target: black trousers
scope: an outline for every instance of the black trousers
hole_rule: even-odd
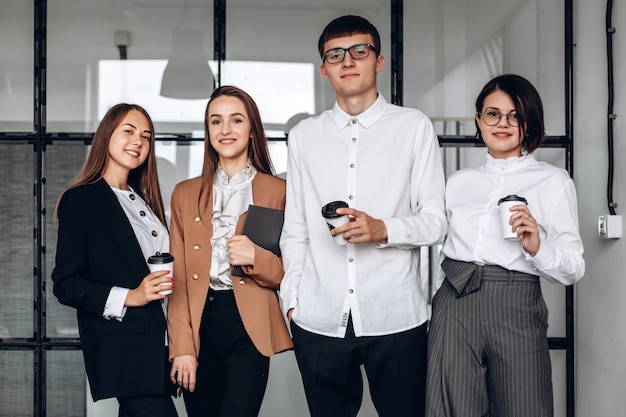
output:
[[[216,291],[210,290],[205,305],[201,322],[200,333],[201,348],[199,353],[196,388],[194,392],[184,391],[184,400],[189,417],[254,417],[258,416],[267,385],[269,366],[269,358],[264,356],[257,350],[246,331],[238,311],[232,290],[226,291]]]
[[[309,408],[312,417],[355,417],[362,403],[363,387],[360,365],[363,365],[368,379],[372,401],[380,417],[424,417],[425,394],[427,335],[427,328],[426,324],[410,330],[390,335],[367,337],[355,337],[351,319],[345,338],[334,338],[308,332],[291,322],[295,353],[302,378]]]
[[[166,347],[164,355],[164,362],[165,364],[163,377],[166,394],[145,396],[127,397],[118,397],[119,408],[118,417],[178,417],[178,415],[171,396],[176,394],[176,388],[178,387],[171,383],[169,375],[171,367],[168,357],[168,348]]]
[[[119,417],[178,417],[171,395],[163,394],[161,395],[130,397],[125,397],[117,398],[119,405]]]

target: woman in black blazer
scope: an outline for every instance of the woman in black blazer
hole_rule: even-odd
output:
[[[165,224],[163,205],[157,178],[153,124],[147,112],[138,105],[118,104],[107,112],[95,133],[89,154],[76,182],[61,195],[57,204],[58,238],[55,268],[52,273],[53,292],[61,303],[76,308],[86,370],[94,400],[116,397],[120,405],[120,416],[153,416],[173,417],[177,415],[171,396],[175,387],[168,382],[169,366],[167,361],[166,340],[165,295],[159,293],[159,284],[172,281],[165,271],[149,272],[146,260],[152,254],[169,251],[169,237]]]

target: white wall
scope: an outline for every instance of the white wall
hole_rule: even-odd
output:
[[[626,343],[624,294],[626,294],[626,282],[624,271],[626,267],[626,238],[608,241],[597,238],[597,216],[608,213],[606,194],[607,175],[606,124],[607,95],[605,16],[606,2],[597,0],[580,0],[575,2],[575,99],[575,179],[579,195],[580,224],[585,246],[586,275],[576,288],[576,381],[576,408],[578,417],[623,416],[626,403],[626,360],[624,354]],[[624,77],[626,70],[626,3],[618,1],[613,6],[613,26],[617,28],[614,39],[616,95],[614,111],[618,116],[614,126],[616,163],[614,194],[618,214],[625,215],[626,172],[623,162],[625,154],[626,84]]]

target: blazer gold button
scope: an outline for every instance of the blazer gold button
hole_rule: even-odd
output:
[[[193,275],[192,273],[192,279],[194,280],[198,280],[199,277],[198,274],[194,273]]]
[[[158,232],[154,230],[151,232],[152,236],[156,237],[158,236]]]
[[[130,194],[129,197],[130,199],[134,201],[136,198],[134,194]]]
[[[244,278],[241,278],[239,282],[239,284],[245,286],[246,284],[246,282]]]
[[[199,223],[201,219],[199,218],[201,217],[197,216],[194,218],[194,222]]]
[[[200,251],[201,248],[200,245],[197,244],[193,246],[194,251]]]
[[[141,217],[145,217],[146,215],[145,211],[141,210],[140,209],[139,214]]]

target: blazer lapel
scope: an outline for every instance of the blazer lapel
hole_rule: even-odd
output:
[[[108,224],[114,244],[118,247],[121,255],[128,265],[132,272],[133,281],[128,283],[129,288],[135,288],[149,272],[143,253],[128,219],[116,196],[107,183],[102,179],[97,184],[99,192],[95,193],[94,198],[95,206],[96,210],[100,211],[100,217]]]

